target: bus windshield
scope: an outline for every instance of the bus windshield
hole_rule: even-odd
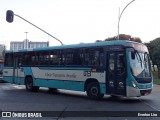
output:
[[[151,76],[151,72],[150,63],[149,54],[146,52],[131,51],[129,52],[130,64],[131,70],[134,76],[138,78],[152,77]]]

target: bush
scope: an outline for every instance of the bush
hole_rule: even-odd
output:
[[[156,84],[160,85],[160,79],[158,77],[158,71],[154,71],[152,72],[153,74],[153,83]]]

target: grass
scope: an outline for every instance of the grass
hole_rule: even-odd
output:
[[[153,74],[153,83],[159,85],[160,85],[160,78],[158,78],[158,71],[154,71],[152,72]]]

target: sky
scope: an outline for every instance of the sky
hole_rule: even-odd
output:
[[[14,20],[11,24],[6,21],[6,10],[12,10],[15,14],[20,16],[31,22],[49,33],[63,42],[63,44],[74,44],[95,42],[97,40],[105,40],[106,38],[116,36],[118,33],[118,18],[119,14],[131,0],[0,0],[0,44],[5,44],[9,50],[11,40],[12,41],[22,41],[27,38],[30,41],[49,41],[51,46],[61,45],[58,41],[39,30],[18,17],[14,15]],[[141,38],[142,42],[148,42],[156,38],[160,37],[160,0],[135,0],[126,8],[121,17],[119,27],[120,25],[119,32],[121,34],[128,34],[132,36]],[[26,32],[28,32],[26,37]]]

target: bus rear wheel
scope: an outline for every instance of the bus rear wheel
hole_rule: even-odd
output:
[[[39,90],[39,87],[33,86],[33,79],[31,77],[27,77],[25,81],[26,90],[28,91],[35,92]]]
[[[93,83],[89,83],[87,86],[86,93],[87,91],[87,96],[92,99],[96,99],[96,100],[104,98],[102,97],[105,95],[100,93],[100,88],[98,83],[96,82],[91,82]]]

